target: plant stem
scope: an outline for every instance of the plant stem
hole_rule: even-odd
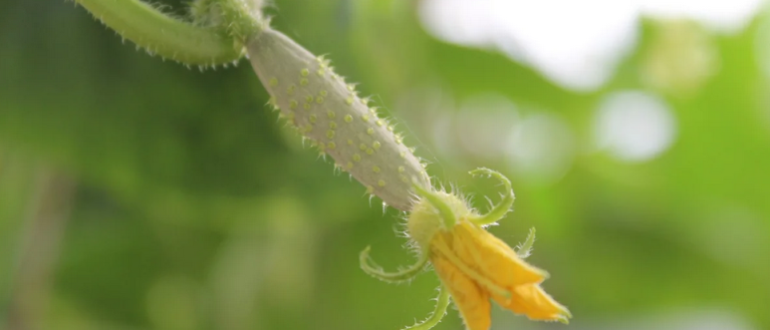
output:
[[[132,41],[152,54],[156,54],[185,64],[206,66],[231,63],[241,58],[244,53],[242,44],[231,37],[213,28],[201,27],[167,15],[148,4],[139,0],[75,0],[107,26],[114,30],[124,38]]]
[[[427,330],[431,329],[437,325],[442,319],[446,315],[446,310],[450,302],[450,298],[448,289],[444,287],[440,287],[440,292],[435,308],[433,312],[427,319],[420,323],[406,328],[403,330]]]

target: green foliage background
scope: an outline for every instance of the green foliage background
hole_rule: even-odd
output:
[[[12,1],[0,5],[0,326],[8,327],[23,281],[23,241],[39,239],[28,225],[41,172],[52,171],[75,179],[77,184],[44,298],[33,303],[34,318],[46,329],[399,329],[431,311],[437,279],[429,272],[408,285],[392,286],[369,278],[358,269],[357,252],[372,243],[375,258],[389,269],[412,260],[402,248],[404,240],[395,236],[401,214],[389,209],[384,215],[375,200],[370,207],[361,185],[333,173],[333,166],[306,147],[265,106],[268,97],[245,60],[235,69],[201,72],[136,51],[69,1]],[[692,24],[689,29],[707,38],[719,54],[716,72],[690,93],[674,87],[656,90],[642,80],[644,65],[674,23],[644,20],[640,43],[607,85],[595,92],[578,93],[556,86],[528,67],[511,61],[499,53],[450,45],[428,36],[417,20],[414,2],[390,0],[277,0],[273,25],[317,54],[329,54],[338,72],[352,80],[402,123],[409,144],[419,146],[417,153],[434,163],[428,171],[442,181],[456,183],[470,193],[494,196],[492,182],[472,181],[464,172],[481,165],[510,174],[518,198],[515,212],[491,231],[514,246],[535,225],[539,235],[532,262],[553,274],[544,287],[575,314],[574,328],[640,320],[646,315],[676,315],[695,309],[730,311],[758,329],[770,327],[767,303],[770,293],[770,103],[768,79],[759,68],[758,48],[763,16],[738,35],[716,36]],[[655,90],[672,106],[678,124],[675,144],[659,157],[644,163],[625,163],[601,153],[578,154],[568,172],[556,182],[541,185],[509,171],[502,159],[492,162],[464,155],[450,157],[438,153],[430,138],[431,121],[422,119],[420,108],[401,109],[395,106],[406,94],[436,84],[456,102],[480,93],[495,93],[565,118],[582,142],[591,138],[590,123],[596,107],[606,94],[625,89]],[[492,328],[540,329],[563,326],[529,323],[523,318],[496,311]],[[461,329],[459,317],[452,311],[439,329]]]

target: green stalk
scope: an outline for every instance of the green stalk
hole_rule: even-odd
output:
[[[211,66],[235,62],[243,56],[244,52],[242,43],[214,28],[200,27],[165,14],[148,4],[138,0],[74,0],[108,27],[114,30],[124,38],[128,39],[151,53],[189,65]]]
[[[441,287],[439,296],[436,300],[436,304],[435,308],[433,312],[427,319],[420,323],[409,327],[404,328],[403,330],[428,330],[434,328],[442,319],[445,316],[447,307],[449,306],[450,301],[450,297],[448,289],[444,287]]]

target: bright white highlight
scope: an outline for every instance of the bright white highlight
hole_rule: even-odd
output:
[[[763,0],[732,0],[728,1],[722,0],[637,0],[641,13],[648,16],[667,19],[690,19],[695,20],[719,32],[728,33],[736,33],[743,29],[758,11],[763,3]]]
[[[628,161],[645,161],[653,158],[667,149],[673,142],[676,130],[676,124],[674,118],[666,104],[661,100],[653,96],[640,92],[619,92],[611,95],[601,104],[596,116],[595,127],[596,144],[599,149],[607,150],[617,158]]]
[[[611,77],[618,62],[635,46],[638,32],[638,20],[640,16],[693,19],[721,32],[733,33],[743,28],[762,4],[761,0],[710,1],[706,0],[540,0],[536,1],[520,0],[422,0],[420,10],[421,18],[427,30],[439,38],[458,44],[499,49],[513,59],[527,63],[552,80],[566,87],[578,90],[592,90],[602,85]]]

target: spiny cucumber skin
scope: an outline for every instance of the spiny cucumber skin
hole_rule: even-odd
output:
[[[358,97],[351,85],[347,85],[342,77],[334,73],[325,60],[314,55],[280,32],[267,28],[247,42],[247,52],[253,67],[281,114],[304,136],[314,142],[320,150],[333,158],[340,169],[348,172],[367,188],[368,192],[381,198],[387,205],[403,211],[410,211],[413,202],[412,183],[430,188],[429,178],[418,158],[401,141],[392,131],[392,127],[367,106],[366,100]]]

